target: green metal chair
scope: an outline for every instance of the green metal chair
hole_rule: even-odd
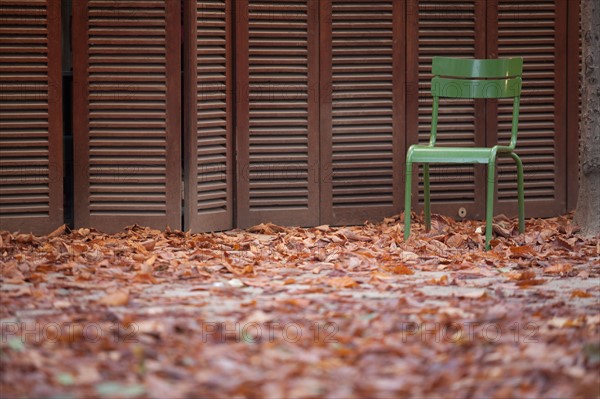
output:
[[[431,227],[429,163],[479,163],[488,165],[486,212],[486,250],[490,249],[490,242],[492,235],[492,227],[496,157],[510,157],[516,162],[518,178],[518,194],[519,232],[524,233],[524,183],[522,162],[514,151],[517,140],[523,58],[486,60],[460,59],[440,57],[434,57],[432,65],[433,78],[431,82],[431,91],[433,98],[432,121],[429,145],[412,145],[407,152],[406,165],[405,222],[404,239],[408,240],[410,233],[412,170],[412,163],[422,163],[424,171],[424,209],[426,230]],[[513,98],[513,108],[511,138],[509,146],[496,145],[491,148],[478,148],[436,147],[439,101],[440,97],[461,99],[472,98]]]

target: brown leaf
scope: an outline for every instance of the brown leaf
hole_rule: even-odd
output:
[[[447,275],[444,275],[438,279],[432,279],[428,281],[426,281],[430,284],[445,286],[449,285],[449,279]]]
[[[509,248],[512,255],[519,257],[528,257],[536,255],[536,251],[531,247],[527,245],[523,245],[525,246],[512,246]]]
[[[571,298],[588,298],[593,296],[593,295],[585,291],[581,290],[574,290],[573,292],[572,290]]]
[[[156,284],[159,282],[151,273],[147,272],[141,272],[136,274],[133,280],[134,282],[143,283],[147,283]]]
[[[151,267],[155,262],[157,260],[157,256],[158,255],[154,254],[144,262],[144,265],[147,266]]]
[[[249,232],[262,234],[271,235],[278,233],[285,232],[286,230],[285,228],[274,224],[269,222],[270,223],[262,223],[258,225],[253,226],[249,228],[248,229]]]
[[[544,273],[549,274],[558,274],[567,273],[573,269],[572,265],[568,264],[556,264],[547,267],[544,269]]]
[[[487,297],[487,293],[485,289],[474,289],[476,290],[471,290],[463,293],[459,293],[459,295],[457,296],[464,298],[479,299]]]
[[[68,228],[66,224],[63,224],[63,225],[55,229],[54,231],[47,235],[48,238],[52,238],[57,237],[64,234]]]
[[[509,230],[505,229],[498,224],[493,224],[492,227],[493,232],[497,235],[507,238],[511,236],[511,232]]]
[[[526,271],[511,271],[505,274],[505,276],[512,280],[517,281],[529,280],[534,279],[536,275],[534,271],[528,270]]]
[[[394,279],[394,276],[391,275],[386,273],[383,273],[375,271],[376,272],[371,273],[371,279],[369,280],[379,280],[384,281]]]
[[[517,282],[516,285],[520,287],[521,288],[528,288],[532,286],[535,286],[540,285],[545,283],[545,280],[539,279],[529,279],[527,280],[522,280]]]
[[[126,305],[129,301],[129,292],[125,290],[116,291],[106,295],[97,302],[107,306],[121,306]]]
[[[352,288],[358,286],[358,282],[351,278],[352,277],[345,276],[343,277],[336,277],[330,278],[325,282],[331,286],[337,288]]]
[[[577,240],[577,238],[565,239],[559,236],[558,236],[554,242],[558,245],[556,246],[562,247],[570,251],[574,251],[574,245]]]
[[[402,264],[398,264],[388,270],[396,274],[405,275],[410,275],[414,274],[414,271],[406,266]]]
[[[551,237],[557,234],[557,231],[553,229],[543,229],[540,233],[540,237],[544,240],[546,241],[547,240]]]
[[[154,250],[156,244],[156,240],[152,239],[145,241],[140,243],[140,245],[148,251],[150,251]]]
[[[349,240],[354,241],[359,241],[366,242],[371,241],[371,238],[366,236],[360,235],[348,229],[344,229],[339,231],[339,234],[341,234]]]
[[[446,245],[456,248],[456,247],[460,247],[465,241],[465,237],[461,234],[452,234],[446,241]]]

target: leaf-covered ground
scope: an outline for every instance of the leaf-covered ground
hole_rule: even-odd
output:
[[[400,217],[385,219],[382,223],[351,227],[286,228],[269,224],[214,234],[193,234],[177,231],[162,232],[136,226],[113,236],[86,229],[60,229],[45,237],[0,232],[2,339],[0,343],[1,397],[264,397],[268,398],[443,397],[567,397],[598,398],[600,393],[600,240],[581,238],[568,217],[526,221],[526,234],[518,235],[516,221],[497,217],[493,251],[483,252],[483,222],[459,222],[437,215],[428,234],[416,223],[411,241],[403,242]]]

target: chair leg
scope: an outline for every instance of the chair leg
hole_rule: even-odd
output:
[[[522,162],[520,158],[517,154],[511,152],[511,156],[515,161],[517,166],[518,188],[518,204],[519,226],[519,232],[523,234],[525,230],[524,221],[525,216],[524,203],[524,184],[523,167]]]
[[[404,221],[404,240],[407,241],[410,236],[411,214],[411,200],[412,192],[411,194],[412,184],[412,164],[411,160],[406,162],[405,193]]]
[[[429,168],[429,164],[425,163],[423,166],[424,170],[424,209],[425,223],[426,231],[429,232],[431,228],[431,221],[430,198],[430,183]]]
[[[493,211],[494,199],[495,168],[495,161],[488,164],[487,183],[487,190],[486,213],[486,240],[485,247],[486,251],[490,249],[490,242],[492,238]]]

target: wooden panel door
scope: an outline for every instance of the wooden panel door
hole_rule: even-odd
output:
[[[315,225],[319,223],[319,116],[318,1],[310,0],[238,0],[236,4],[236,32],[237,104],[236,127],[237,153],[237,227],[246,227],[266,221],[288,225]]]
[[[519,124],[519,137],[516,151],[523,159],[525,176],[526,217],[554,216],[566,212],[566,122],[567,0],[520,1],[510,0],[490,0],[488,36],[489,58],[519,56],[524,58],[523,88]],[[516,168],[511,160],[500,162],[495,213],[502,213],[513,216],[517,214]],[[510,137],[512,100],[502,100],[496,104],[489,102],[488,107],[488,145],[509,143]]]
[[[407,141],[407,146],[416,143],[428,143],[431,125],[432,97],[430,92],[431,66],[433,56],[446,56],[462,58],[486,58],[486,2],[482,0],[420,0],[407,2]],[[484,217],[485,177],[486,170],[480,165],[438,165],[430,167],[431,177],[431,196],[432,212],[446,214],[458,219],[461,208],[466,210],[465,218],[480,219]],[[440,112],[437,141],[438,146],[453,146],[482,147],[486,145],[485,128],[485,102],[481,100],[467,100],[441,99],[440,104]],[[420,174],[418,186],[415,182],[413,203],[421,207],[423,202],[422,179]]]
[[[186,230],[200,231],[223,230],[233,228],[233,203],[232,192],[233,188],[232,93],[232,1],[228,0],[195,1],[185,1],[186,8],[185,13],[185,65],[184,72],[185,86],[185,149],[185,179],[184,223]]]
[[[321,223],[336,224],[359,224],[368,219],[379,220],[400,211],[402,199],[402,174],[405,149],[405,108],[404,97],[405,43],[404,2],[391,0],[381,1],[351,0],[327,0],[319,2],[321,6],[321,110],[320,141],[321,163]]]
[[[61,17],[60,2],[51,0],[44,1],[2,0],[0,4],[0,207],[0,230],[31,232],[38,234],[48,233],[63,223],[63,182],[62,115],[61,38]]]
[[[137,224],[159,228],[181,226],[181,166],[180,161],[181,83],[180,66],[181,9],[179,1],[148,0],[144,1],[112,1],[91,0],[73,2],[74,135],[75,163],[75,226],[91,226],[108,232],[117,231],[128,225]]]

